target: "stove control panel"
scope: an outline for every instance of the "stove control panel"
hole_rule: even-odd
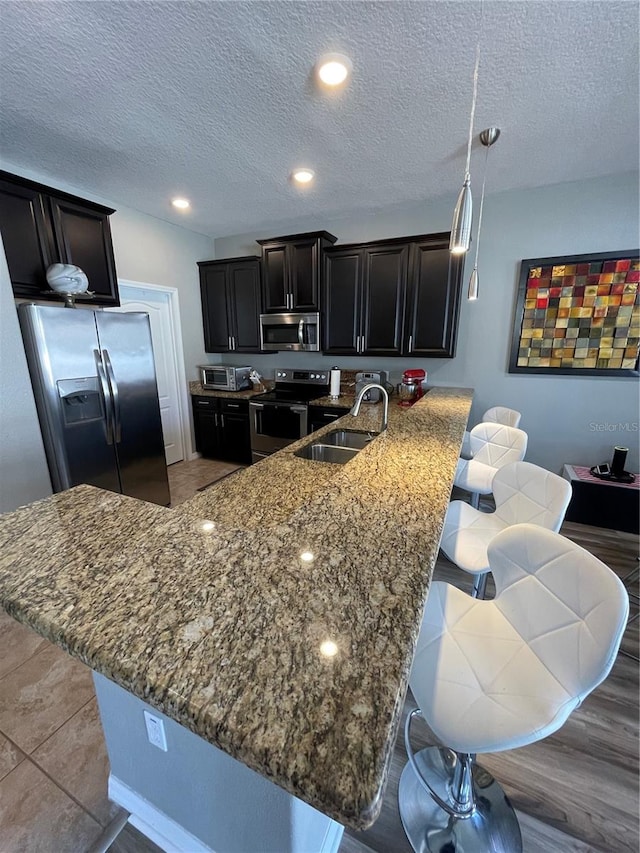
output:
[[[290,383],[301,384],[324,385],[329,384],[329,371],[314,369],[315,370],[284,369],[275,369],[275,378],[277,383]]]

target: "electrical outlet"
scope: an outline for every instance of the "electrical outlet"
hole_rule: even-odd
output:
[[[163,751],[168,751],[163,721],[145,710],[143,710],[148,739],[150,743]]]

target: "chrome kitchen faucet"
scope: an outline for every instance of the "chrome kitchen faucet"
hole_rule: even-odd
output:
[[[386,430],[388,421],[389,396],[387,390],[381,384],[375,383],[371,383],[364,386],[360,391],[350,412],[354,417],[358,415],[363,397],[370,389],[376,388],[382,391],[384,399],[384,404],[381,427],[380,432]]]

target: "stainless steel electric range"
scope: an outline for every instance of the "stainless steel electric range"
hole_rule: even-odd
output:
[[[329,388],[329,371],[320,369],[304,370],[279,368],[275,372],[276,382],[274,390],[258,397],[249,403],[252,461],[256,462],[305,436],[308,428],[308,401],[327,395]]]

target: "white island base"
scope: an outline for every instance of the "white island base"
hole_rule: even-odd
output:
[[[109,798],[130,813],[129,822],[165,851],[185,853],[337,853],[343,833],[343,826],[285,791],[99,674],[94,673],[94,682],[110,763]],[[166,751],[150,743],[144,717],[145,710],[163,722]]]

